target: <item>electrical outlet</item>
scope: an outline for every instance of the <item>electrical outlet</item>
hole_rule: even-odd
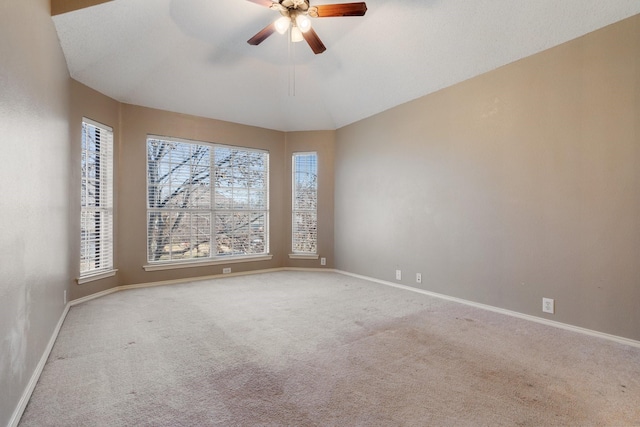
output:
[[[324,257],[323,256],[320,260],[321,265],[324,266],[326,265],[326,258]]]
[[[402,280],[402,277],[401,270],[396,270],[395,276],[396,280]]]
[[[231,273],[231,268],[227,267],[228,268],[223,268],[223,271],[222,269],[223,274],[226,274]]]
[[[554,314],[554,299],[548,298],[543,298],[542,301],[542,311],[546,313]]]
[[[421,283],[422,281],[422,277],[421,273],[416,273],[416,283]]]

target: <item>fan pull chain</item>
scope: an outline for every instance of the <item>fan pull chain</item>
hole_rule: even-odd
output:
[[[292,43],[293,45],[292,52],[292,61],[291,59],[292,64],[291,64],[293,76],[293,80],[292,84],[293,90],[293,94],[294,98],[296,95],[296,69],[295,52],[296,48],[294,43]]]
[[[288,80],[288,96],[296,96],[296,82],[295,53],[295,44],[291,40],[291,27],[288,32],[288,57],[289,61]]]

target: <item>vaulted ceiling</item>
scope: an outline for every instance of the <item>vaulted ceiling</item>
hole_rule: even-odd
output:
[[[247,45],[247,40],[279,16],[277,12],[247,0],[113,0],[83,0],[99,4],[85,8],[70,7],[53,17],[71,75],[75,79],[121,102],[285,131],[335,129],[575,38],[640,12],[640,0],[366,0],[369,11],[362,17],[314,18],[313,27],[328,49],[316,56],[306,43],[289,43],[286,36],[274,34],[258,46]],[[311,0],[311,6],[341,1]]]

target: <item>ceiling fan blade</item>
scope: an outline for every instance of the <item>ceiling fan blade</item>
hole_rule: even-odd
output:
[[[271,7],[273,4],[274,3],[270,0],[246,0],[252,2],[254,2],[253,3],[267,7]]]
[[[309,15],[313,17],[329,17],[352,16],[364,16],[367,10],[366,2],[356,2],[354,3],[332,4],[314,6],[310,8]]]
[[[306,32],[302,34],[304,38],[307,42],[315,54],[319,54],[325,51],[326,47],[320,39],[315,31],[311,28]]]
[[[275,32],[275,24],[271,23],[248,40],[247,43],[251,45],[258,45],[261,43],[272,34]]]

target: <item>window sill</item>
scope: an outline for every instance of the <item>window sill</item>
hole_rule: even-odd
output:
[[[118,270],[114,269],[112,270],[104,271],[83,276],[76,279],[77,284],[81,285],[82,284],[98,280],[105,278],[114,276]]]
[[[257,255],[253,256],[231,257],[227,258],[223,257],[220,257],[203,261],[202,260],[188,261],[174,262],[156,263],[142,266],[145,271],[157,271],[175,269],[186,268],[201,267],[225,264],[229,264],[260,261],[267,261],[272,259],[273,255],[269,254],[267,255]]]
[[[318,254],[289,254],[289,258],[292,259],[301,259],[316,260],[320,257],[319,256]]]

